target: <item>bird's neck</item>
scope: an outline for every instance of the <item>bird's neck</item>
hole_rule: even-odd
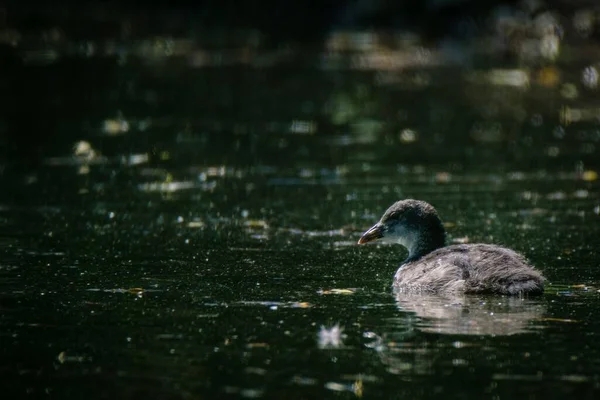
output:
[[[409,253],[407,258],[403,263],[414,261],[437,249],[445,246],[445,231],[442,224],[440,223],[418,231],[409,236],[402,244],[406,247]]]

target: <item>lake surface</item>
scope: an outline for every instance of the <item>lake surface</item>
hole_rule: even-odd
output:
[[[600,394],[600,281],[598,244],[600,235],[600,139],[596,91],[579,78],[592,61],[553,67],[461,66],[446,62],[396,70],[377,63],[382,60],[366,50],[358,64],[329,52],[278,50],[227,52],[196,51],[179,42],[166,42],[173,50],[168,54],[132,46],[89,55],[81,45],[60,47],[52,57],[25,43],[2,68],[3,107],[7,112],[1,125],[0,192],[0,372],[6,398],[344,398],[460,398],[487,399],[598,398]],[[356,245],[358,239],[396,199],[425,199],[438,209],[453,243],[496,242],[521,252],[549,278],[546,293],[539,298],[410,296],[391,292],[392,276],[406,253],[400,246]]]

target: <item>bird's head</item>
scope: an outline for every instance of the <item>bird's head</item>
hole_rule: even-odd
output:
[[[416,250],[416,246],[420,246],[423,241],[429,241],[429,235],[437,236],[440,232],[444,236],[443,227],[436,211],[433,206],[423,201],[409,199],[399,201],[390,206],[377,223],[363,234],[357,244],[363,244],[379,240],[390,243],[399,243],[406,247],[409,251]]]

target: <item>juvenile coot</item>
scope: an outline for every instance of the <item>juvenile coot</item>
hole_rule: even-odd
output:
[[[543,293],[545,277],[526,262],[524,257],[510,249],[488,244],[445,245],[445,231],[441,221],[434,207],[423,201],[408,199],[396,202],[385,212],[380,221],[362,235],[358,244],[362,244],[379,239],[385,242],[399,243],[408,249],[409,254],[395,274],[393,286],[397,290],[411,292],[437,292],[488,293],[511,295],[527,294],[538,295]]]

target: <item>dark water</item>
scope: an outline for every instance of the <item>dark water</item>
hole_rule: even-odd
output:
[[[196,65],[197,58],[173,59],[103,57],[50,59],[26,48],[15,63],[5,65],[0,180],[0,364],[4,398],[361,398],[597,398],[600,394],[600,279],[598,249],[600,231],[599,130],[595,113],[597,93],[579,82],[584,61],[563,67],[560,83],[541,79],[554,70],[537,65],[527,86],[503,84],[493,68],[438,66],[389,72],[384,68],[361,70],[329,64],[323,53],[264,53],[251,65]],[[445,221],[451,242],[496,242],[524,253],[549,279],[546,294],[540,298],[393,296],[390,279],[405,254],[401,247],[356,245],[359,236],[395,200],[411,197],[433,203]],[[504,74],[520,74],[526,69],[508,68]]]

